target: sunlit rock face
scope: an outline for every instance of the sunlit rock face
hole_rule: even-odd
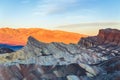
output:
[[[49,43],[50,42],[63,42],[68,44],[71,43],[77,43],[77,42],[81,37],[85,37],[86,35],[75,33],[62,31],[56,30],[50,30],[38,28],[21,28],[17,29],[7,28],[0,28],[0,44],[5,44],[20,45],[26,45],[27,41],[27,39],[29,36],[33,36],[34,37],[38,40],[40,41]]]
[[[28,38],[27,45],[22,48],[22,49],[15,52],[3,54],[0,55],[0,79],[3,80],[107,80],[105,79],[114,80],[119,80],[120,73],[119,64],[120,66],[119,48],[120,46],[119,45],[111,44],[111,42],[108,43],[94,44],[94,46],[87,47],[80,43],[82,42],[80,40],[79,42],[80,44],[69,44],[59,43],[55,42],[49,43],[40,42],[31,36]],[[94,39],[94,37],[92,37],[93,40],[89,37],[87,41],[88,44],[89,42],[89,38],[92,42]],[[98,41],[98,42],[95,43],[99,43],[98,38],[95,37],[95,41]]]

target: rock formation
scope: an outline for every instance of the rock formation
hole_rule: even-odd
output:
[[[73,77],[72,75],[83,78],[90,78],[87,76],[94,76],[98,74],[99,72],[96,68],[95,66],[90,66],[90,65],[101,62],[101,61],[106,60],[106,57],[101,57],[103,56],[98,53],[94,52],[90,50],[87,50],[79,46],[80,45],[72,44],[56,43],[54,42],[50,43],[46,43],[40,42],[33,38],[34,37],[29,37],[28,40],[27,45],[20,50],[17,51],[10,54],[9,53],[3,54],[0,56],[0,60],[1,66],[4,65],[1,69],[2,70],[0,73],[1,74],[5,73],[7,76],[11,76],[9,78],[3,75],[2,76],[3,80],[12,79],[19,80],[23,79],[30,80],[36,79],[37,80],[41,79],[42,80],[44,79],[49,80],[67,80],[67,78],[69,78]],[[11,72],[13,71],[17,73],[9,74],[9,72]],[[8,71],[7,72],[7,73],[4,72]],[[40,75],[42,76],[37,76]]]
[[[99,39],[99,41],[102,41],[99,43],[110,43],[116,45],[120,45],[120,31],[116,29],[112,29],[108,28],[109,29],[102,29],[100,30],[98,35],[97,35]]]
[[[78,43],[79,45],[84,47],[89,48],[95,51],[96,52],[98,52],[104,54],[105,57],[105,55],[110,57],[115,56],[116,56],[120,55],[120,31],[116,29],[111,29],[107,28],[109,29],[103,29],[99,30],[99,32],[97,36],[94,36],[85,38],[81,38],[81,39]]]
[[[120,55],[119,57],[120,51],[119,53],[120,48],[119,44],[115,44],[114,41],[115,43],[117,39],[111,40],[104,38],[103,35],[100,29],[100,33],[97,36],[85,38],[81,39],[78,44],[69,44],[53,42],[49,43],[40,42],[31,36],[28,38],[27,45],[20,50],[13,52],[10,55],[9,53],[3,54],[0,55],[0,80],[107,80],[105,79],[112,80],[119,80],[120,78],[120,67],[119,69],[120,61]],[[110,32],[114,31],[114,33],[117,33],[113,30],[115,29],[106,29],[102,31],[108,31],[110,35],[111,34]],[[109,38],[108,35],[107,38]],[[106,32],[104,35],[105,36]]]
[[[82,46],[89,47],[93,47],[99,45],[106,44],[119,45],[120,45],[120,30],[115,29],[111,29],[109,28],[107,29],[103,29],[99,30],[99,32],[97,36],[87,37],[88,38],[83,38],[77,43],[80,44]]]
[[[99,67],[103,68],[104,72],[98,75],[93,79],[96,80],[120,80],[120,56],[116,57],[115,57],[103,62],[97,66],[99,66]]]

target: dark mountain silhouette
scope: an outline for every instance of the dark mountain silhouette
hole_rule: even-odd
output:
[[[7,48],[0,48],[0,54],[8,53],[15,52],[11,49]]]
[[[15,51],[20,49],[24,46],[19,45],[15,45],[17,46],[13,45],[4,44],[0,44],[0,48],[7,48],[11,49]]]

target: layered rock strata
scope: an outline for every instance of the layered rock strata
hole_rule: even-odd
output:
[[[117,39],[112,40],[106,39],[102,34],[100,29],[100,33],[96,36],[92,37],[84,38],[77,44],[68,44],[52,42],[53,43],[46,43],[37,41],[37,40],[30,36],[28,39],[27,45],[20,50],[13,52],[10,55],[9,53],[3,54],[0,55],[0,80],[107,80],[105,79],[112,80],[119,80],[120,78],[120,67],[119,69],[120,63],[120,58],[119,54],[120,54],[119,50],[120,46],[119,46],[118,42],[114,41]],[[109,32],[108,36],[113,30],[114,34],[116,30],[112,29],[101,30],[103,31],[107,31]],[[105,36],[106,32],[104,35]]]
[[[79,45],[84,47],[87,48],[88,48],[95,51],[96,52],[104,54],[105,57],[105,55],[111,57],[115,56],[119,56],[120,54],[120,30],[115,29],[111,29],[107,28],[109,29],[103,29],[99,30],[99,32],[97,36],[88,37],[86,38],[82,38],[78,43]]]

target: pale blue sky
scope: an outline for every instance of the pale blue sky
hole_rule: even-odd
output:
[[[53,28],[57,26],[65,25],[70,24],[88,23],[99,22],[119,22],[120,20],[120,0],[0,0],[0,27],[21,27],[36,27],[49,28]]]

